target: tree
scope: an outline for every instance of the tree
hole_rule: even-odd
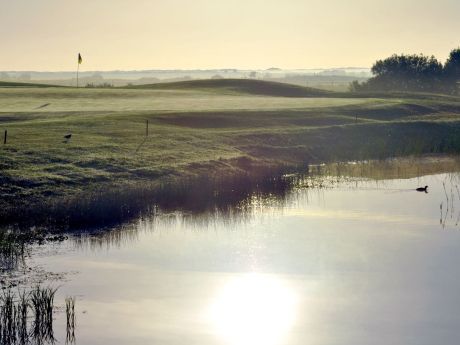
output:
[[[426,56],[421,54],[419,55],[394,55],[383,60],[378,60],[373,66],[371,70],[374,75],[369,82],[373,87],[385,89],[410,91],[432,91],[440,86],[443,73],[443,65],[433,56]]]
[[[428,92],[442,89],[443,85],[443,66],[434,56],[416,55],[397,55],[395,54],[385,59],[376,61],[371,70],[374,76],[365,83],[351,85],[352,89],[357,90],[384,91],[421,91]]]
[[[448,77],[456,80],[460,80],[460,48],[458,48],[451,51],[447,60],[444,66],[444,70],[447,76]]]
[[[449,88],[452,92],[456,92],[458,88],[457,84],[460,80],[460,47],[451,51],[447,60],[444,66],[444,74],[447,85],[448,84]]]
[[[460,82],[460,47],[451,51],[447,60],[443,66],[434,56],[426,56],[422,54],[416,55],[399,55],[395,54],[385,59],[376,61],[371,70],[373,75],[367,82],[362,83],[354,82],[350,84],[350,90],[355,92],[360,91],[407,91],[440,92],[457,93]]]

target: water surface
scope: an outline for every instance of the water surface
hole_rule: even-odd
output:
[[[324,183],[325,188],[296,188],[282,198],[271,195],[249,199],[242,207],[223,212],[216,210],[198,214],[183,212],[160,212],[154,217],[141,219],[129,225],[96,235],[75,236],[62,244],[35,248],[35,253],[27,264],[55,273],[68,272],[61,281],[57,299],[77,295],[77,321],[76,342],[81,345],[148,344],[279,345],[384,344],[456,344],[460,325],[460,223],[460,174],[452,173],[416,173],[410,178],[341,178],[337,183],[335,177]],[[58,340],[65,339],[65,315],[56,314],[55,329]],[[416,192],[414,188],[429,185],[429,194]]]

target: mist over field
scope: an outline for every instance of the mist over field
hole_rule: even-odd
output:
[[[0,345],[152,345],[349,345],[457,345],[460,326],[460,281],[457,264],[460,259],[460,8],[459,0],[284,0],[97,0],[62,1],[0,0],[0,332]]]
[[[355,81],[364,82],[371,76],[370,69],[366,68],[345,68],[323,69],[288,70],[273,67],[265,70],[243,70],[230,68],[226,69],[200,70],[150,70],[128,71],[82,71],[79,76],[83,86],[118,86],[137,85],[166,82],[173,82],[200,79],[226,79],[237,78],[273,81],[340,91],[346,90],[351,82]],[[14,82],[38,82],[46,84],[69,86],[76,86],[76,72],[65,72],[5,71],[0,73],[0,80]]]

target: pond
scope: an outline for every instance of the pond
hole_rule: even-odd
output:
[[[181,210],[167,212],[157,208],[155,215],[110,230],[69,236],[67,240],[59,244],[35,245],[25,263],[29,270],[43,273],[42,283],[58,287],[55,301],[63,301],[66,296],[76,296],[76,320],[75,343],[80,345],[149,344],[251,345],[332,344],[453,344],[457,342],[460,319],[460,167],[456,160],[430,159],[403,162],[365,163],[310,168],[319,172],[320,180],[311,176],[300,179],[296,187],[281,196],[269,193],[252,196],[226,211],[214,209],[197,214]],[[66,340],[65,313],[57,309],[54,322],[55,338],[62,343]],[[429,185],[428,193],[416,192],[416,187]]]

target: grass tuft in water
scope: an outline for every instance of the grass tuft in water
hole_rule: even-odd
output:
[[[30,291],[19,291],[15,293],[10,289],[5,289],[0,297],[0,344],[16,344],[20,345],[33,344],[41,345],[44,344],[53,344],[57,341],[55,340],[53,327],[54,301],[57,288],[37,286]],[[71,297],[66,299],[67,331],[66,343],[75,343],[75,298]]]
[[[16,269],[24,263],[24,257],[25,245],[23,240],[17,233],[7,230],[0,230],[0,272],[9,272]]]
[[[34,313],[34,319],[32,336],[39,344],[39,340],[44,340],[51,343],[54,343],[53,320],[54,297],[57,290],[49,287],[43,288],[37,286],[30,292],[30,301],[33,313]]]
[[[66,338],[66,344],[75,344],[75,327],[76,323],[75,322],[75,297],[67,297],[65,301],[66,303],[66,323],[67,327]]]

